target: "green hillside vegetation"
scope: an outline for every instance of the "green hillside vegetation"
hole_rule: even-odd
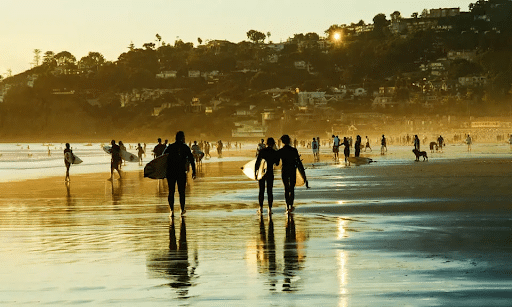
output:
[[[364,88],[371,95],[341,100],[329,104],[337,113],[377,112],[371,108],[373,96],[382,87],[393,86],[396,90],[392,99],[405,102],[399,108],[376,110],[389,116],[464,115],[471,108],[473,114],[496,116],[510,113],[512,74],[512,1],[478,1],[470,6],[470,11],[446,17],[431,17],[426,10],[409,18],[401,17],[399,11],[388,16],[377,14],[370,24],[332,25],[320,36],[315,33],[296,34],[284,43],[270,43],[271,34],[252,30],[247,31],[248,41],[236,43],[212,40],[204,42],[199,38],[197,45],[179,40],[171,44],[163,42],[161,37],[138,48],[133,44],[113,62],[106,61],[101,53],[93,52],[78,60],[71,53],[46,51],[33,69],[1,80],[0,87],[5,93],[0,107],[0,136],[6,139],[25,137],[58,138],[70,136],[81,137],[134,139],[164,134],[173,135],[177,129],[187,130],[189,134],[220,138],[230,137],[235,122],[233,115],[237,109],[255,106],[254,115],[270,108],[294,113],[296,98],[292,91],[323,91],[331,94],[333,89],[353,85]],[[477,51],[473,60],[452,59],[440,76],[433,76],[428,65],[448,56],[450,50]],[[460,77],[481,76],[487,77],[486,85],[458,86],[442,91],[427,86],[436,82],[455,83]],[[425,109],[423,97],[434,91],[442,102]],[[416,20],[435,22],[435,26],[412,31],[409,25],[414,25]],[[290,93],[276,97],[263,91],[275,88],[291,88]],[[282,127],[292,130],[301,129],[294,118],[285,118]],[[194,99],[202,104],[199,113],[193,106]],[[296,62],[306,63],[306,69],[297,69]],[[204,75],[197,77],[188,76],[194,70]],[[167,105],[156,117],[154,109]],[[170,72],[171,77],[160,77],[156,75]],[[207,106],[215,110],[210,113],[203,111]],[[131,98],[123,103],[122,95]]]

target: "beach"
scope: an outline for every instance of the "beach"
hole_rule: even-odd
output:
[[[94,163],[83,168],[72,166],[70,184],[64,183],[64,166],[60,166],[61,175],[31,176],[26,181],[5,171],[0,184],[1,277],[0,305],[76,305],[152,306],[159,305],[184,306],[398,306],[509,306],[512,295],[512,203],[510,199],[512,156],[508,145],[476,145],[470,153],[463,145],[448,146],[443,153],[429,153],[429,161],[415,162],[409,146],[393,146],[384,157],[376,152],[362,153],[378,162],[357,166],[333,162],[328,148],[324,148],[320,162],[313,162],[310,150],[300,149],[311,188],[296,188],[294,215],[284,215],[284,190],[277,171],[274,192],[274,214],[269,218],[266,207],[262,216],[257,215],[257,183],[244,176],[239,168],[255,156],[251,146],[241,151],[228,151],[222,159],[215,156],[200,167],[196,181],[189,178],[187,189],[187,216],[180,218],[177,197],[175,205],[177,216],[170,220],[167,199],[167,182],[143,178],[142,167],[129,163],[123,180],[109,181],[108,158],[95,151],[89,154]],[[38,168],[32,167],[30,174],[38,174]]]

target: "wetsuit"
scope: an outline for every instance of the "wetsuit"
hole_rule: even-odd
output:
[[[296,182],[296,168],[302,164],[300,157],[296,148],[294,148],[287,144],[277,151],[282,162],[282,178],[285,190],[285,198],[288,210],[293,207],[294,199],[294,189]]]
[[[355,157],[359,157],[360,156],[361,144],[361,139],[359,138],[357,138],[355,144]]]
[[[120,146],[116,144],[113,144],[112,146],[111,153],[112,151],[111,164],[111,169],[118,169],[122,161],[120,154],[120,150],[121,150]]]
[[[263,177],[258,181],[259,185],[259,195],[258,199],[259,201],[260,209],[263,209],[264,196],[265,188],[265,182],[267,187],[267,191],[268,203],[269,209],[272,209],[273,199],[273,182],[274,180],[273,165],[279,165],[279,157],[277,151],[270,147],[266,147],[260,150],[259,150],[255,166],[255,170],[259,169],[262,158],[267,162],[267,171]]]
[[[166,148],[167,147],[163,144],[157,144],[154,149],[153,151],[156,159],[156,157],[158,157],[163,154],[163,153]]]
[[[167,171],[166,175],[169,188],[168,200],[171,211],[174,211],[174,196],[176,183],[178,186],[179,197],[182,212],[185,210],[185,194],[187,170],[187,161],[191,164],[193,175],[196,171],[194,158],[189,147],[185,144],[181,142],[176,142],[169,145],[162,154],[169,154],[167,158]]]

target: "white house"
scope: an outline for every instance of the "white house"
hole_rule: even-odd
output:
[[[160,73],[156,74],[156,77],[159,78],[163,79],[176,78],[177,76],[177,71],[161,71]]]

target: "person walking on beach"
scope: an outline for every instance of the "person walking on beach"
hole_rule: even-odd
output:
[[[296,168],[304,169],[297,149],[291,146],[290,145],[290,138],[288,135],[284,135],[280,138],[284,145],[278,152],[279,158],[282,163],[282,180],[284,185],[285,193],[285,198],[287,207],[286,212],[289,213],[294,211],[294,190],[296,182]],[[307,180],[304,174],[304,179],[306,183],[306,186],[308,186]]]
[[[259,193],[258,197],[259,205],[259,214],[263,214],[263,208],[265,189],[265,183],[267,188],[268,212],[269,216],[272,214],[273,194],[273,184],[274,178],[273,167],[274,165],[279,166],[279,158],[278,153],[274,149],[275,140],[272,138],[267,138],[267,146],[259,151],[258,154],[255,165],[255,176],[257,179],[257,172],[263,159],[267,164],[267,170],[264,176],[258,181],[259,187]]]
[[[419,153],[420,149],[420,141],[417,135],[415,135],[414,138],[414,149],[418,151]]]
[[[359,135],[356,136],[355,149],[355,157],[359,157],[360,156],[361,146],[361,136]]]
[[[113,179],[113,175],[115,169],[119,175],[119,179],[123,179],[120,170],[120,165],[122,162],[120,154],[121,149],[120,146],[115,143],[115,140],[112,140],[111,143],[112,147],[111,152],[111,175],[109,179],[107,180],[112,181]]]
[[[313,138],[313,140],[311,144],[311,146],[313,153],[314,157],[314,161],[319,161],[319,145],[316,139],[317,138]]]
[[[67,161],[69,160],[65,158],[64,160],[66,168],[66,172],[65,181],[68,182],[70,181],[70,177],[69,172],[70,166],[74,161],[74,156],[70,147],[70,145],[71,144],[67,143],[65,145],[66,148],[64,150],[64,155],[66,158],[66,153],[70,153],[67,155],[71,157],[70,160],[72,161]]]
[[[334,160],[336,163],[339,159],[339,152],[340,140],[338,136],[332,135],[333,141],[333,146]]]
[[[167,158],[167,178],[169,190],[168,201],[170,209],[170,217],[174,217],[174,197],[176,184],[178,187],[179,198],[181,209],[181,213],[182,217],[186,213],[185,206],[185,192],[187,176],[187,163],[190,163],[192,170],[192,178],[196,179],[196,170],[194,158],[190,149],[185,142],[185,135],[183,131],[178,131],[176,134],[176,141],[168,146],[165,150],[163,154],[169,154]]]
[[[210,151],[210,143],[207,141],[205,141],[204,150],[205,154],[205,158],[207,159],[211,158]]]
[[[368,136],[366,136],[365,150],[364,150],[366,153],[366,149],[369,148],[372,153],[372,150],[370,146],[370,142]]]
[[[156,158],[163,154],[164,150],[166,149],[166,145],[162,144],[162,142],[161,138],[158,138],[158,144],[154,147],[153,151],[153,155],[155,159]]]
[[[143,161],[143,155],[145,152],[143,148],[139,142],[138,145],[136,149],[138,153],[139,165],[142,165]]]
[[[348,158],[350,155],[350,143],[347,137],[344,137],[344,141],[343,141],[342,145],[344,145],[344,160],[347,165],[348,162]]]
[[[440,151],[442,152],[443,151],[442,147],[443,149],[444,142],[444,138],[440,135],[437,140],[438,142],[438,146]]]
[[[387,150],[387,143],[386,139],[384,135],[382,135],[381,142],[381,155],[384,155]]]
[[[468,134],[466,139],[466,143],[468,147],[468,152],[471,151],[472,139],[470,135]]]

